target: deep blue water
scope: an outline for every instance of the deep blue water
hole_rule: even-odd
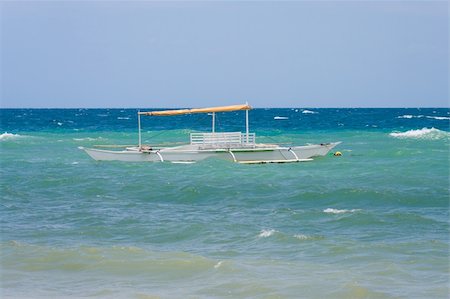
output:
[[[271,109],[255,109],[250,112],[250,127],[258,131],[275,130],[294,132],[309,130],[315,131],[320,130],[371,130],[412,129],[427,127],[433,127],[443,130],[449,131],[449,109],[443,108],[404,108],[392,109],[354,108],[350,109],[340,108],[318,108],[314,109],[294,108],[283,108]],[[29,131],[49,132],[98,131],[121,131],[136,130],[137,124],[137,111],[151,111],[155,109],[149,108],[145,109],[0,109],[1,117],[1,130],[6,132]],[[211,125],[211,116],[204,114],[192,114],[188,115],[165,117],[143,117],[143,126],[155,131],[160,130],[180,130],[184,129],[195,130],[209,130]],[[217,114],[218,129],[226,130],[242,130],[245,125],[244,112],[239,111],[228,113]],[[276,116],[288,117],[288,120],[274,120]],[[301,113],[307,110],[315,113]],[[446,119],[435,119],[441,117]],[[410,116],[413,118],[404,118]]]
[[[449,298],[449,181],[450,109],[292,109],[255,109],[250,112],[250,131],[257,133],[257,141],[297,144],[343,141],[337,149],[343,153],[342,157],[325,156],[308,163],[258,165],[243,165],[214,160],[208,160],[193,164],[98,162],[92,160],[76,147],[98,144],[137,144],[137,109],[0,109],[1,191],[0,217],[1,241],[1,296],[7,298],[115,297],[132,298],[387,298]],[[143,117],[143,138],[146,143],[188,142],[188,132],[210,130],[212,116],[198,114],[172,117]],[[217,131],[245,131],[244,112],[217,114]]]

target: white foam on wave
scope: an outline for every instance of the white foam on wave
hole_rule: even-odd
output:
[[[397,117],[398,118],[409,119],[416,118],[426,118],[440,120],[450,120],[450,117],[442,116],[436,116],[418,115],[402,115]]]
[[[128,120],[131,118],[129,117],[117,117],[117,119],[122,120]]]
[[[274,120],[285,120],[290,118],[288,117],[280,116],[276,116],[275,115]]]
[[[307,111],[306,109],[301,112],[304,114],[316,114],[319,112],[308,110]]]
[[[25,137],[25,136],[17,134],[7,133],[9,132],[4,132],[4,133],[0,135],[0,141],[3,141],[15,139],[23,137]]]
[[[260,234],[257,236],[260,237],[264,238],[272,236],[276,231],[277,230],[271,229],[269,230],[261,230]]]
[[[92,141],[105,139],[101,137],[95,138],[87,137],[85,138],[73,138],[74,141]]]
[[[311,237],[303,234],[296,234],[295,236],[294,234],[294,238],[296,238],[300,240],[306,240],[311,239]]]
[[[315,240],[320,240],[325,238],[323,236],[313,235],[297,234],[296,234],[292,236],[299,240],[303,241],[310,240],[308,241]]]
[[[428,118],[439,120],[450,120],[450,117],[438,116],[425,116]]]
[[[325,213],[339,214],[346,213],[351,213],[359,211],[362,211],[359,209],[340,209],[328,208],[322,211]]]
[[[216,269],[220,267],[223,263],[223,261],[219,261],[218,263],[214,265],[215,270]]]
[[[424,128],[415,130],[411,130],[404,132],[393,132],[389,134],[392,137],[404,139],[405,138],[421,139],[436,140],[434,139],[449,138],[450,134],[449,132],[442,131],[433,127],[431,128]]]
[[[418,116],[414,115],[402,115],[397,117],[398,118],[402,118],[406,119],[419,118],[423,117],[423,115],[416,115]]]

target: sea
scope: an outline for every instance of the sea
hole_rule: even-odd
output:
[[[79,148],[97,145],[137,145],[137,109],[0,109],[0,172],[1,178],[0,225],[0,298],[449,298],[449,184],[450,108],[410,108],[406,109],[278,108],[250,110],[250,132],[256,132],[257,142],[296,145],[342,141],[329,155],[301,163],[246,165],[211,159],[192,164],[146,163],[95,161]],[[211,131],[211,114],[194,114],[172,117],[142,117],[142,137],[145,144],[169,146],[189,142],[189,132]],[[245,112],[216,113],[216,131],[245,131]],[[343,156],[333,156],[338,150]]]

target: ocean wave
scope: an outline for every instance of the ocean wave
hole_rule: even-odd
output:
[[[307,235],[301,234],[297,234],[293,236],[295,238],[301,240],[309,240],[314,238],[312,237]]]
[[[450,117],[438,116],[425,116],[428,118],[439,120],[450,120]]]
[[[218,263],[214,265],[215,270],[216,269],[220,267],[223,263],[223,261],[219,261]]]
[[[258,235],[259,238],[267,238],[275,235],[280,238],[283,239],[295,238],[295,239],[304,241],[305,240],[312,240],[321,239],[324,237],[318,236],[314,236],[302,234],[287,235],[282,232],[278,231],[274,229],[262,229]]]
[[[404,119],[421,118],[426,118],[440,120],[450,120],[450,117],[442,116],[436,116],[418,115],[402,115],[397,117],[397,118]]]
[[[155,269],[151,274],[164,276],[168,274],[183,272],[184,270],[185,275],[194,272],[200,273],[214,268],[223,267],[223,262],[213,260],[203,256],[177,251],[162,252],[149,250],[144,248],[132,246],[113,246],[101,247],[83,246],[68,248],[36,245],[19,241],[11,240],[12,241],[0,242],[0,250],[7,252],[13,257],[9,263],[5,263],[6,267],[15,267],[13,260],[21,259],[23,263],[20,269],[26,271],[48,271],[53,270],[70,271],[77,270],[81,271],[91,269],[92,266],[97,270],[106,273],[122,273],[125,269],[127,273],[138,274],[146,269],[147,273],[153,271],[147,269]]]
[[[320,240],[324,239],[324,236],[316,235],[310,235],[300,234],[297,234],[293,235],[293,237],[298,240],[305,241],[311,241]]]
[[[100,137],[94,138],[88,137],[84,137],[86,138],[73,138],[74,141],[89,141],[104,140],[105,138]]]
[[[400,115],[402,116],[397,116],[397,118],[411,119],[414,118],[421,118],[425,116],[422,115]]]
[[[449,132],[443,131],[440,130],[433,127],[431,128],[424,128],[415,130],[411,130],[404,132],[393,132],[389,134],[392,137],[404,139],[405,138],[423,139],[434,140],[438,139],[447,138],[450,136]]]
[[[306,109],[301,112],[304,114],[316,114],[319,112],[308,110],[307,111]]]
[[[275,232],[277,232],[276,230],[272,229],[268,230],[261,230],[260,234],[257,236],[260,237],[264,238],[272,236]]]
[[[14,134],[6,132],[0,135],[0,141],[12,140],[20,138],[27,137],[22,135],[16,134]]]
[[[340,209],[328,208],[322,211],[325,213],[339,214],[346,213],[351,213],[361,211],[360,209]]]
[[[285,120],[290,118],[288,117],[280,116],[276,116],[275,115],[274,120]]]
[[[117,117],[117,119],[122,120],[128,120],[131,118],[129,117]]]

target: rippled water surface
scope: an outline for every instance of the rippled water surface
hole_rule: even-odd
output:
[[[307,143],[343,141],[336,150],[343,152],[342,157],[326,156],[307,163],[252,165],[243,165],[217,160],[208,160],[193,164],[98,162],[92,160],[77,147],[98,144],[137,144],[136,109],[1,109],[0,137],[1,161],[0,247],[1,261],[1,296],[5,298],[224,298],[449,298],[449,109],[257,109],[250,112],[250,127],[259,142],[301,145]],[[174,117],[144,118],[143,123],[143,139],[147,144],[187,143],[189,132],[210,130],[211,115],[187,115]],[[244,112],[217,114],[217,131],[245,131]]]

